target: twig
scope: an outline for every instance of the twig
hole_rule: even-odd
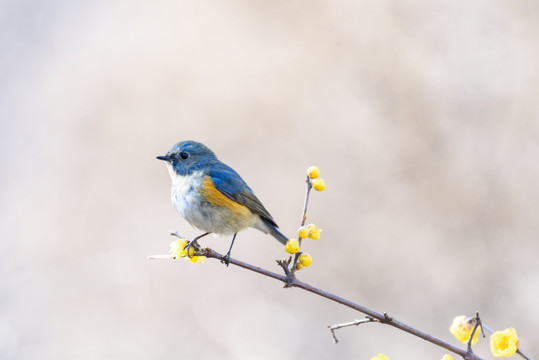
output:
[[[473,354],[472,345],[473,338],[478,327],[481,326],[481,319],[480,319],[478,310],[477,312],[476,310],[476,315],[474,320],[474,327],[472,331],[469,339],[467,345],[467,351]],[[481,329],[483,337],[485,337],[484,330],[483,332],[482,326]]]
[[[312,184],[309,177],[307,175],[306,182],[307,185],[305,197],[303,210],[302,217],[301,226],[304,226],[306,221],[306,216],[308,205],[309,195],[312,188]]]
[[[520,348],[517,348],[516,354],[517,353],[525,359],[528,360],[532,360],[534,359],[530,357],[522,352],[521,352]]]
[[[282,268],[286,276],[285,287],[289,287],[289,286],[295,279],[295,271],[292,271],[292,266],[291,268],[290,264],[292,261],[292,257],[291,255],[288,259],[284,260],[277,260],[277,264]]]
[[[306,178],[306,191],[305,195],[303,211],[302,210],[301,225],[299,226],[304,226],[307,218],[307,214],[308,204],[310,192],[312,188],[312,184],[308,175]],[[299,260],[299,256],[301,255],[301,251],[295,254],[294,259],[289,268],[289,272],[286,274],[290,277],[295,276],[296,266]],[[302,238],[298,236],[298,242],[301,249]],[[291,264],[289,263],[287,266]]]
[[[369,316],[366,316],[366,318],[361,320],[357,320],[350,322],[343,323],[334,325],[328,326],[329,331],[330,329],[335,344],[337,344],[339,340],[337,338],[334,331],[344,327],[355,326],[357,326],[364,323],[373,322],[379,322],[378,320],[373,318]]]

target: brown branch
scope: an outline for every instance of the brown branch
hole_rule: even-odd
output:
[[[229,263],[243,268],[283,282],[285,287],[296,287],[326,298],[363,313],[381,323],[386,324],[406,332],[459,355],[466,360],[484,360],[472,352],[460,348],[410,326],[390,316],[386,313],[381,314],[362,305],[358,304],[319,288],[313,286],[291,277],[275,273],[259,267],[231,258]],[[224,259],[224,255],[220,254],[209,248],[205,248],[200,251],[200,255],[221,260]]]

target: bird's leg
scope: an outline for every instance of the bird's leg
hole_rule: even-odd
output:
[[[221,263],[224,263],[227,267],[229,264],[230,260],[230,256],[231,252],[237,233],[235,233],[232,240],[229,250],[225,256],[221,261]]]
[[[197,241],[199,239],[209,234],[210,234],[210,232],[206,232],[196,237],[190,241],[188,243],[185,248],[188,257],[192,257],[189,252],[191,247],[193,247],[196,253],[197,252],[201,249],[199,248],[201,248]]]

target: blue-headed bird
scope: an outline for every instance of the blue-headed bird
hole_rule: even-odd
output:
[[[212,151],[203,144],[193,141],[181,141],[173,146],[165,155],[156,158],[165,161],[172,181],[172,187],[171,194],[172,202],[179,214],[190,224],[204,233],[193,239],[189,246],[194,245],[198,247],[197,240],[211,233],[221,235],[234,235],[224,262],[228,265],[233,244],[238,232],[249,227],[254,228],[271,235],[281,243],[286,244],[288,238],[281,233],[272,217],[251,189],[235,170],[220,161]]]

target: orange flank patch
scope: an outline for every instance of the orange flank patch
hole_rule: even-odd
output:
[[[208,202],[214,205],[224,207],[228,209],[235,215],[239,217],[250,217],[251,211],[247,207],[232,200],[220,192],[215,186],[209,176],[205,176],[202,188],[199,190]]]

